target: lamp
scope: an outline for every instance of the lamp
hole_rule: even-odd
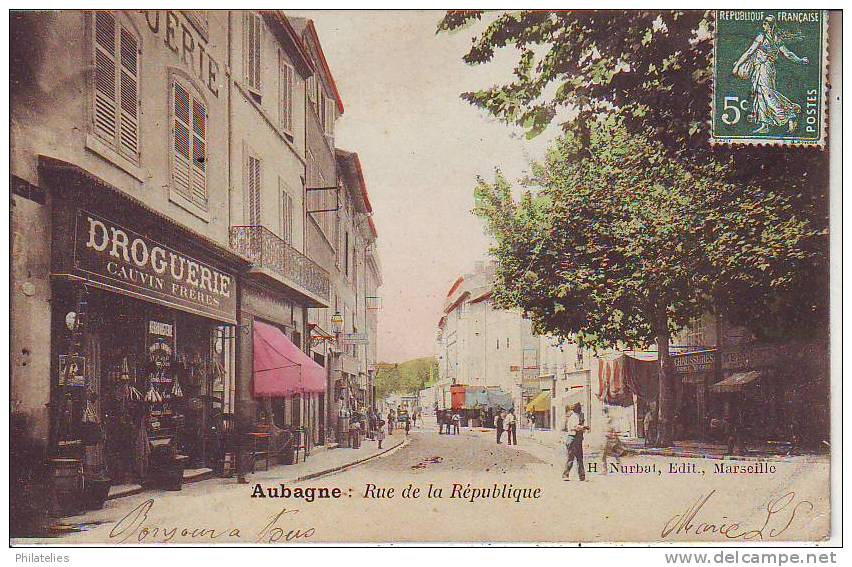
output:
[[[331,322],[334,334],[338,334],[342,331],[343,323],[344,323],[343,318],[340,312],[337,310],[331,318]]]

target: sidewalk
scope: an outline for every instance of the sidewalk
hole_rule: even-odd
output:
[[[290,465],[270,465],[269,470],[260,470],[247,475],[248,485],[237,484],[236,477],[228,478],[215,477],[184,484],[181,491],[166,491],[155,489],[136,490],[108,500],[103,509],[87,511],[80,515],[57,519],[53,529],[57,535],[85,530],[104,523],[116,522],[129,511],[150,499],[174,502],[190,502],[219,493],[222,498],[231,493],[249,490],[254,483],[276,483],[291,484],[328,475],[344,470],[389,453],[407,444],[408,439],[402,431],[384,439],[382,450],[378,450],[376,441],[365,440],[359,449],[341,448],[329,449],[316,447],[306,461]]]
[[[788,444],[773,443],[751,444],[744,455],[726,455],[727,445],[690,441],[677,441],[672,447],[664,448],[644,447],[644,440],[635,438],[622,439],[622,443],[629,452],[636,455],[658,456],[688,458],[701,458],[723,460],[757,461],[776,460],[795,458],[807,458],[811,460],[827,460],[829,456],[816,453],[802,453],[794,455],[787,455],[790,448]],[[550,449],[564,450],[563,433],[552,430],[543,430],[537,429],[531,434],[528,429],[518,430],[519,441],[532,440]],[[583,451],[589,455],[599,455],[604,440],[587,436]]]

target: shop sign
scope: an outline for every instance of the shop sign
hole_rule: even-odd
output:
[[[366,333],[356,333],[344,333],[342,339],[343,343],[347,345],[364,345],[368,344],[368,337]]]
[[[74,270],[95,286],[123,293],[193,313],[232,323],[236,321],[236,280],[233,274],[217,268],[95,214],[82,210],[77,210],[74,245]]]
[[[735,350],[725,350],[723,353],[723,370],[747,370],[776,365],[785,354],[785,350],[779,347],[771,345],[752,345]]]
[[[674,364],[676,372],[682,374],[692,374],[712,371],[715,357],[715,352],[711,351],[709,352],[703,352],[691,353],[680,355],[673,355],[672,360]]]
[[[725,349],[722,356],[722,366],[725,371],[747,370],[776,365],[786,352],[783,348],[771,345],[749,345],[741,347]],[[680,355],[671,355],[677,373],[688,375],[702,374],[713,370],[716,354],[716,350],[703,352],[691,353]],[[698,378],[692,379],[684,378],[684,382],[700,382]]]

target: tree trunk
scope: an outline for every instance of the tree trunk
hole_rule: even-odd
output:
[[[658,357],[660,366],[659,371],[659,394],[657,446],[662,447],[670,447],[673,443],[674,415],[674,386],[673,381],[674,377],[669,350],[670,340],[670,332],[668,326],[668,320],[665,308],[662,308],[658,314],[656,324]]]

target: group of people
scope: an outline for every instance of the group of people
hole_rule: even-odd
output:
[[[447,435],[453,434],[457,435],[460,434],[461,417],[459,413],[447,410],[437,410],[436,415],[439,434],[443,434],[445,429]]]
[[[408,409],[402,406],[397,406],[397,409],[389,408],[387,416],[387,421],[381,423],[386,424],[388,435],[393,435],[395,428],[403,428],[406,435],[409,435],[411,428],[417,426],[417,421],[421,418],[420,414],[420,410],[416,408],[409,413]]]
[[[517,445],[517,423],[513,409],[509,409],[508,412],[503,410],[503,409],[499,407],[495,415],[495,425],[497,441],[497,444],[501,444],[501,441],[504,430],[507,435],[507,443],[510,445]]]

